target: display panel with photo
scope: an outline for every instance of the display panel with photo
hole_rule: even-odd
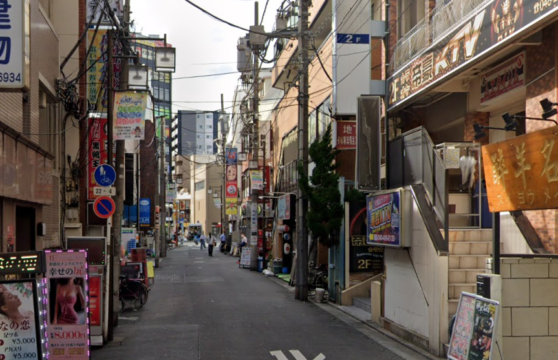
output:
[[[84,284],[86,279],[69,277],[67,278],[58,278],[49,280],[49,324],[56,325],[78,325],[85,324],[87,316],[86,311],[86,302]]]

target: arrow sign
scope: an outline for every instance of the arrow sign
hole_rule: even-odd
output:
[[[95,170],[94,177],[97,184],[104,187],[110,186],[115,183],[116,177],[116,171],[112,166],[105,164],[98,166]]]
[[[100,218],[106,219],[110,217],[114,214],[115,210],[115,204],[111,197],[103,196],[96,199],[93,206],[94,213]]]
[[[285,354],[281,351],[272,351],[269,353],[273,356],[278,360],[288,360],[288,359]],[[298,350],[290,350],[290,352],[295,359],[296,360],[307,360],[307,358]],[[324,360],[327,358],[322,354],[321,353],[312,360]]]

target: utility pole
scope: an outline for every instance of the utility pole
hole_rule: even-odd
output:
[[[108,55],[107,64],[107,83],[106,88],[108,101],[107,108],[107,148],[108,162],[112,167],[113,163],[113,92],[114,76],[113,72],[114,68],[113,63],[113,32],[110,28],[107,32],[107,51]],[[106,236],[110,236],[109,256],[110,260],[109,265],[109,277],[107,280],[109,284],[108,322],[107,341],[113,341],[113,331],[115,323],[115,314],[113,310],[115,306],[114,297],[115,288],[114,275],[115,270],[120,266],[118,259],[119,251],[116,246],[116,240],[114,236],[114,227],[113,231]],[[118,304],[118,299],[115,303]]]
[[[309,96],[308,91],[308,63],[309,61],[307,49],[309,45],[308,12],[309,4],[310,0],[299,0],[299,21],[298,28],[299,46],[299,59],[301,68],[298,99],[299,105],[298,130],[298,163],[302,165],[304,174],[308,175],[308,100]],[[305,216],[308,210],[308,202],[299,185],[298,190],[297,215],[297,242],[295,286],[295,299],[303,301],[308,301],[308,236]]]
[[[251,143],[253,156],[252,159],[256,165],[258,171],[259,168],[259,81],[258,77],[259,59],[259,49],[257,46],[253,46],[253,96],[253,132],[254,138]],[[258,215],[257,211],[259,190],[255,189],[252,183],[251,190],[251,197],[249,210],[251,215],[250,234],[250,270],[257,270],[258,255],[257,252],[258,220]],[[258,2],[255,2],[255,26],[259,26],[259,17]],[[253,228],[252,219],[254,216],[255,211],[255,228]],[[256,237],[256,242],[254,245],[252,239]]]
[[[154,221],[155,221],[154,243],[155,257],[155,267],[159,268],[160,254],[160,245],[161,223],[161,211],[160,213],[161,205],[159,204],[160,200],[160,195],[159,197],[157,193],[154,197],[154,205],[156,209],[159,208],[159,213],[156,212]],[[156,116],[155,110],[155,106],[153,106],[153,121],[155,129],[155,155],[156,159],[158,155],[157,138],[156,136],[157,132],[157,122],[158,118]],[[157,225],[157,216],[159,217],[158,226]],[[154,97],[152,97],[153,102],[154,104]],[[156,186],[159,184],[157,182]]]
[[[226,144],[226,139],[227,133],[225,123],[228,119],[225,119],[224,96],[225,95],[221,94],[221,134],[223,158],[223,170],[222,174],[223,180],[221,195],[222,200],[221,209],[221,231],[226,235],[225,227],[226,215],[226,165],[227,161]]]
[[[161,238],[160,245],[161,257],[166,257],[166,250],[167,246],[166,241],[166,196],[165,165],[165,116],[160,117],[160,232]]]

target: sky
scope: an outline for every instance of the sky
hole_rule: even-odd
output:
[[[131,0],[131,17],[134,21],[136,31],[146,35],[167,35],[167,42],[176,48],[177,62],[174,78],[235,72],[235,74],[189,79],[177,79],[173,81],[173,112],[180,110],[190,110],[213,111],[221,109],[221,94],[224,94],[225,112],[231,112],[233,96],[240,75],[236,70],[237,51],[236,46],[239,38],[244,36],[246,32],[228,25],[210,17],[183,0]],[[254,25],[255,17],[255,1],[249,0],[190,0],[219,18],[244,28]],[[276,13],[283,0],[259,0],[259,17],[261,21],[266,2],[268,3],[263,22],[266,32],[272,32]]]

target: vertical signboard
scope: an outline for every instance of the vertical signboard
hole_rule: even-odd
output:
[[[237,165],[237,148],[227,148],[226,151],[226,192],[225,207],[227,215],[237,215],[238,213],[237,201],[238,195]]]
[[[96,168],[103,164],[107,163],[108,155],[108,150],[107,119],[93,118],[89,119],[88,134],[87,161],[88,196],[88,200],[93,200],[99,197],[94,194],[94,188],[98,185],[95,179],[95,172]]]
[[[0,359],[5,360],[27,359],[32,360],[39,360],[43,358],[42,349],[42,339],[40,331],[41,326],[39,313],[37,283],[33,280],[20,280],[18,281],[6,281],[0,282],[0,303],[4,304],[0,316]]]
[[[53,252],[46,251],[46,277],[48,292],[48,319],[47,334],[49,341],[50,360],[88,360],[90,356],[90,348],[89,325],[88,282],[87,255],[86,251],[60,251]]]
[[[356,149],[357,137],[357,126],[355,121],[336,121],[336,128],[334,139],[336,140],[334,146],[339,150],[343,150]]]
[[[257,190],[263,190],[263,172],[260,170],[252,170],[250,173],[252,189]]]
[[[151,205],[151,200],[148,198],[142,198],[139,203],[140,209],[139,208],[140,213],[140,217],[139,221],[140,227],[150,227]]]
[[[100,112],[106,112],[108,107],[108,92],[106,91],[107,75],[108,55],[106,55],[108,42],[107,30],[88,30],[88,45],[91,49],[87,61],[88,70],[87,73],[87,97],[93,110]],[[120,74],[122,70],[122,59],[116,58],[122,54],[118,42],[114,42],[113,50],[115,57],[113,65],[114,77],[113,84],[114,88],[119,88]]]
[[[278,212],[278,219],[281,220],[290,220],[291,216],[290,211],[291,213],[291,196],[289,195],[283,195],[278,198],[277,210]]]
[[[4,0],[0,2],[0,89],[21,89],[29,87],[29,81],[28,77],[30,61],[29,54],[30,54],[29,41],[30,34],[29,19],[29,0]]]
[[[90,289],[89,293],[90,295],[90,324],[93,328],[93,326],[101,326],[102,302],[102,286],[101,288],[102,280],[102,276],[97,274],[96,274],[91,276],[89,281]]]
[[[128,91],[126,92],[118,92],[115,94],[113,134],[115,140],[144,140],[145,136],[145,116],[147,104],[147,94],[138,92]]]
[[[367,197],[367,217],[368,221],[367,232],[367,244],[372,245],[399,247],[403,246],[401,227],[402,223],[401,218],[401,191],[397,191],[378,195],[371,195]]]
[[[493,346],[492,345],[496,335],[496,325],[498,320],[499,304],[497,301],[490,300],[477,295],[463,292],[460,299],[448,351],[448,359],[455,360],[486,360],[491,358]]]

